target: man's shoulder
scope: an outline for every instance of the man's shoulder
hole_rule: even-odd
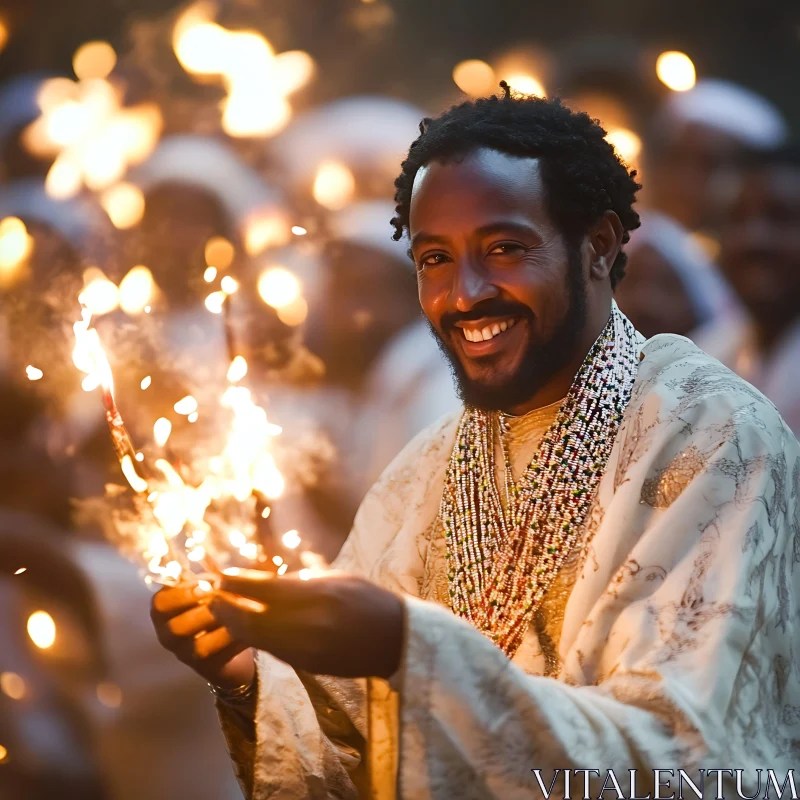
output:
[[[395,478],[398,474],[410,471],[414,472],[433,462],[440,463],[449,459],[449,454],[452,448],[459,422],[463,413],[463,409],[446,413],[425,428],[413,438],[393,460],[382,474],[377,483],[380,484],[386,480]]]
[[[638,373],[630,406],[634,412],[647,408],[663,422],[673,419],[690,424],[701,417],[712,415],[737,427],[753,424],[760,429],[776,428],[783,430],[785,426],[774,404],[757,389],[687,338],[669,334],[661,334],[650,339],[642,346]]]

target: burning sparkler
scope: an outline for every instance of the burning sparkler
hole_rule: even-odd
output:
[[[220,454],[209,458],[201,480],[171,462],[164,449],[172,431],[172,423],[164,416],[153,425],[154,441],[161,454],[151,462],[134,447],[116,403],[112,371],[93,321],[92,309],[85,304],[93,299],[84,292],[80,298],[82,305],[81,319],[73,326],[75,336],[74,363],[86,376],[82,384],[85,391],[100,389],[107,422],[120,467],[134,494],[135,517],[126,524],[135,553],[146,561],[151,580],[166,582],[189,579],[207,581],[238,559],[252,566],[275,564],[279,575],[285,574],[290,566],[278,555],[270,561],[257,537],[257,520],[269,518],[269,503],[284,494],[285,482],[272,453],[272,440],[282,432],[280,427],[270,422],[264,409],[254,401],[251,391],[241,384],[249,368],[243,356],[232,355],[227,373],[228,386],[220,399],[220,407],[231,416],[229,434]],[[198,401],[190,394],[174,404],[174,411],[191,422],[198,418]],[[321,570],[320,558],[302,551],[299,555],[304,579]],[[302,541],[297,531],[289,531],[281,540],[288,559]],[[225,298],[237,288],[227,282]]]

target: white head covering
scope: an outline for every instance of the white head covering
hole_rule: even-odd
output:
[[[718,130],[735,138],[748,147],[763,149],[780,145],[788,137],[788,128],[782,116],[776,107],[763,97],[739,85],[716,79],[704,79],[697,82],[694,88],[686,92],[675,92],[670,95],[659,114],[660,122],[673,130],[689,123],[698,123]]]
[[[339,161],[354,169],[369,171],[386,176],[391,182],[399,171],[400,164],[407,154],[410,143],[419,135],[419,122],[426,115],[415,106],[399,100],[376,96],[361,96],[342,99],[306,112],[298,117],[281,134],[271,141],[270,150],[285,169],[290,181],[299,185],[310,184],[320,165],[327,160]]]
[[[161,184],[173,182],[185,184],[207,191],[219,199],[233,222],[240,225],[262,212],[282,208],[284,199],[277,190],[267,185],[258,174],[241,160],[236,152],[223,142],[214,138],[195,135],[179,135],[163,139],[154,152],[145,162],[132,171],[130,179],[146,192]]]
[[[392,239],[393,229],[389,221],[395,216],[395,205],[386,201],[369,201],[367,202],[353,203],[341,210],[332,214],[330,220],[331,231],[334,239],[352,242],[373,248],[406,265],[410,268],[411,264],[407,254],[409,244],[405,235],[399,242]]]
[[[104,265],[112,253],[115,246],[115,232],[108,217],[98,204],[84,195],[68,200],[56,200],[46,193],[43,180],[36,178],[24,178],[0,186],[0,218],[14,216],[48,225],[66,239],[79,254],[91,264]]]
[[[677,222],[666,216],[655,212],[645,212],[640,215],[641,227],[631,233],[631,240],[624,250],[631,255],[644,246],[650,246],[664,258],[682,282],[698,321],[698,326],[708,324],[732,312],[736,306],[734,294],[717,268],[691,234]]]
[[[55,77],[55,73],[39,72],[30,72],[15,77],[3,83],[0,89],[0,144],[5,144],[6,140],[17,130],[38,118],[42,112],[38,102],[39,91],[46,80]]]

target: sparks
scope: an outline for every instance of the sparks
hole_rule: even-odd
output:
[[[37,381],[41,379],[44,374],[42,370],[35,367],[29,364],[26,368],[26,374],[29,380],[33,381]]]

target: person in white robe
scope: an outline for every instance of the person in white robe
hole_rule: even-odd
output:
[[[616,307],[611,292],[625,270],[624,245],[639,222],[632,205],[638,186],[590,119],[553,101],[514,95],[506,86],[504,96],[466,103],[424,123],[398,181],[396,229],[410,234],[423,309],[451,359],[465,406],[419,435],[391,465],[364,501],[333,573],[315,577],[225,576],[211,595],[180,585],[155,596],[152,617],[161,643],[211,682],[245,796],[255,798],[522,798],[544,796],[585,796],[581,780],[564,787],[562,770],[588,770],[586,796],[598,797],[611,770],[623,796],[646,796],[660,781],[658,770],[681,769],[703,784],[707,770],[722,768],[723,796],[733,796],[734,772],[749,797],[768,768],[782,779],[800,757],[800,680],[797,631],[800,548],[800,448],[765,397],[684,338],[665,334],[645,342]]]
[[[800,372],[797,367],[800,359],[800,194],[800,152],[795,148],[782,148],[752,157],[745,165],[723,234],[721,267],[741,300],[742,312],[700,329],[695,339],[698,345],[759,389],[772,401],[795,434],[800,434]]]
[[[615,298],[621,309],[641,333],[649,338],[660,333],[673,333],[691,337],[695,330],[717,323],[736,312],[737,306],[734,294],[716,266],[690,232],[674,220],[656,212],[641,213],[641,227],[635,231],[626,250],[628,257],[625,279],[616,289]]]

